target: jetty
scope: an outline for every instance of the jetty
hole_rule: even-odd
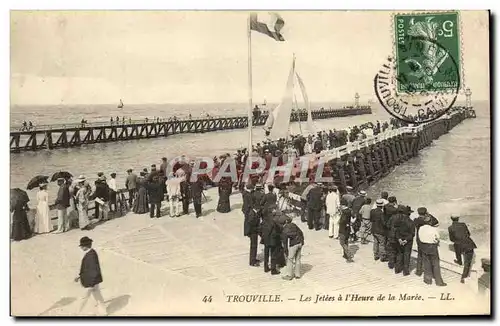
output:
[[[248,116],[243,114],[230,116],[212,116],[196,118],[171,119],[167,120],[163,119],[133,121],[105,122],[85,124],[80,123],[52,125],[40,125],[27,130],[23,130],[18,126],[10,129],[10,153],[16,153],[27,151],[35,151],[45,149],[50,150],[64,148],[77,147],[90,144],[167,137],[178,134],[193,133],[200,133],[238,129],[244,129],[248,127]],[[372,114],[371,106],[356,106],[337,109],[312,110],[312,119],[326,119],[366,114]],[[290,122],[307,121],[307,111],[301,111],[292,113]],[[264,126],[270,113],[263,113],[253,119],[252,126]]]
[[[360,295],[366,298],[391,295],[397,298],[390,303],[377,305],[376,315],[388,315],[396,313],[416,314],[424,300],[428,306],[427,315],[439,314],[476,313],[488,308],[488,298],[477,294],[477,279],[482,273],[478,258],[472,268],[471,277],[465,285],[460,283],[461,267],[453,263],[454,254],[449,243],[442,241],[440,255],[443,278],[449,284],[445,289],[424,284],[421,277],[396,275],[384,264],[373,260],[372,245],[351,244],[350,248],[354,253],[354,263],[348,264],[342,257],[339,242],[328,238],[326,231],[319,232],[308,229],[298,222],[305,234],[306,243],[302,257],[302,279],[288,282],[264,272],[259,268],[248,267],[248,239],[243,236],[243,220],[241,196],[231,195],[232,212],[227,214],[216,213],[217,199],[217,188],[207,189],[203,205],[204,219],[196,219],[191,215],[172,218],[167,216],[168,202],[162,202],[162,218],[152,220],[148,214],[138,215],[126,210],[127,193],[125,189],[119,191],[118,204],[123,213],[89,231],[74,230],[61,234],[44,234],[11,245],[13,283],[11,313],[17,315],[73,315],[78,307],[79,284],[71,282],[72,277],[78,270],[81,254],[77,246],[79,238],[85,235],[92,237],[98,249],[105,281],[102,289],[110,315],[253,315],[290,314],[305,315],[346,315],[355,309],[361,314],[373,315],[373,307],[365,299],[351,302],[323,301],[316,303],[316,296]],[[390,172],[395,165],[403,163],[469,117],[470,110],[457,109],[448,116],[420,126],[400,128],[378,136],[321,153],[331,164],[337,185],[350,185],[358,189],[365,188]],[[231,304],[227,296],[241,294],[279,295],[286,304],[272,303]],[[312,298],[311,305],[300,301],[301,295]],[[478,250],[477,254],[484,257],[490,254]],[[56,223],[56,212],[52,209],[53,223]],[[452,300],[450,304],[440,304],[442,300]],[[415,244],[412,258],[416,257]],[[450,295],[442,296],[443,290]],[[92,223],[101,224],[94,219]]]

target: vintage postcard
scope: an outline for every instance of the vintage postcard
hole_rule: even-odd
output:
[[[10,234],[11,316],[347,316],[490,315],[491,189],[489,43],[490,15],[488,11],[152,11],[10,11]]]

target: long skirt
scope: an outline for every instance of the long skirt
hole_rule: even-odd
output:
[[[143,187],[141,187],[137,193],[137,197],[134,203],[133,212],[137,214],[144,214],[149,212],[149,206],[147,194],[147,190]]]
[[[11,239],[18,241],[30,238],[32,234],[28,219],[26,210],[22,209],[15,209],[12,220],[12,228]]]
[[[52,226],[49,212],[49,208],[48,203],[44,201],[40,201],[37,206],[35,221],[35,228],[34,232],[39,234],[44,233],[48,233],[52,231]]]
[[[230,186],[229,188],[223,187],[219,187],[219,199],[217,207],[217,211],[221,213],[226,213],[230,212],[230,196],[232,189]]]
[[[82,229],[83,229],[89,225],[88,210],[88,206],[86,205],[79,204],[77,205],[78,209],[78,220],[79,228]]]

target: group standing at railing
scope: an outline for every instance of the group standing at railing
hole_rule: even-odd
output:
[[[360,241],[361,245],[366,245],[370,236],[373,243],[373,260],[387,263],[389,269],[393,269],[396,274],[410,275],[410,260],[414,239],[416,237],[418,255],[415,275],[423,277],[424,284],[432,284],[433,278],[437,286],[446,286],[440,271],[438,220],[423,207],[417,209],[418,216],[413,219],[409,217],[413,211],[410,206],[400,205],[395,196],[391,196],[386,192],[382,192],[380,198],[373,203],[364,190],[354,193],[352,187],[348,187],[341,193],[334,184],[311,183],[303,190],[297,202],[296,207],[301,209],[300,213],[301,221],[307,224],[309,229],[319,231],[323,229],[328,229],[328,237],[338,239],[343,250],[343,257],[348,263],[353,263],[353,255],[348,244]],[[461,277],[461,283],[465,283],[466,279],[470,276],[471,266],[476,246],[465,223],[459,222],[459,215],[451,214],[452,223],[448,230],[449,238],[453,243],[456,257],[455,263],[464,267]],[[486,276],[479,280],[479,288],[489,288],[489,280],[485,282],[489,275],[490,259],[482,259],[482,265]]]

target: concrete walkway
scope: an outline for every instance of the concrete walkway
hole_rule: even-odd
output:
[[[488,299],[476,294],[477,283],[461,284],[458,273],[443,269],[443,277],[448,287],[429,286],[413,273],[409,276],[396,275],[384,264],[373,260],[371,245],[351,244],[351,250],[356,251],[353,263],[346,263],[341,254],[341,248],[337,241],[328,238],[327,231],[309,231],[305,224],[296,221],[305,234],[302,263],[303,276],[300,280],[285,281],[258,268],[248,266],[249,241],[243,234],[243,216],[241,212],[241,195],[235,194],[231,197],[232,211],[226,214],[216,213],[217,197],[216,188],[206,192],[209,201],[203,204],[204,220],[196,219],[193,214],[176,218],[166,217],[151,219],[148,214],[138,215],[132,214],[106,222],[89,231],[73,230],[63,234],[49,234],[12,244],[11,249],[12,315],[75,315],[84,289],[72,280],[78,274],[82,253],[78,246],[79,238],[86,235],[92,238],[99,254],[104,280],[101,289],[107,303],[109,315],[329,315],[333,316],[423,314],[470,314],[489,313],[490,308]],[[267,295],[264,299],[278,302],[227,302],[230,295]],[[97,313],[91,299],[82,314],[91,315]],[[317,295],[326,295],[329,300],[315,303]],[[356,295],[357,299],[351,302],[352,296],[346,302],[346,295]],[[383,301],[377,300],[378,295],[386,296]],[[389,295],[393,295],[395,299],[388,302]],[[168,211],[164,202],[164,215]]]

